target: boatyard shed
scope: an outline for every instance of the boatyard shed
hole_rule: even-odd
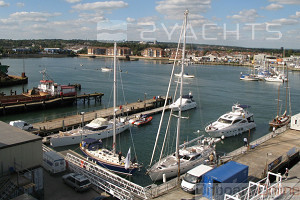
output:
[[[0,121],[0,186],[1,184],[0,193],[0,199],[9,199],[21,194],[24,193],[32,194],[33,193],[38,194],[42,194],[43,188],[43,180],[42,159],[42,138],[33,134],[12,126],[4,122]],[[12,190],[8,190],[9,187]]]
[[[290,128],[295,130],[299,130],[300,132],[300,113],[297,114],[291,117],[291,124]]]
[[[203,178],[203,196],[209,199],[223,199],[225,193],[229,194],[235,191],[238,191],[242,189],[245,184],[243,184],[248,182],[248,166],[232,161],[231,161],[227,163],[206,173]]]

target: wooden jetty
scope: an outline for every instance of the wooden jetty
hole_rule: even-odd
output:
[[[272,132],[255,141],[251,142],[249,147],[242,147],[228,154],[230,158],[225,161],[232,160],[249,166],[249,180],[256,180],[264,178],[266,176],[266,172],[269,171],[277,173],[284,167],[287,166],[290,161],[294,159],[299,159],[300,141],[300,131],[289,129],[286,127],[282,127],[281,129],[275,131],[277,132]]]
[[[79,113],[75,115],[65,117],[47,121],[36,123],[33,124],[33,133],[41,136],[45,136],[51,134],[61,131],[75,128],[76,127],[81,126],[89,122],[98,117],[109,118],[113,118],[113,108],[108,108],[89,112],[83,113]],[[162,111],[165,100],[164,96],[159,98],[151,99],[143,101],[140,101],[120,106],[117,112],[117,115],[127,116],[143,112],[143,114],[154,114]],[[171,98],[168,98],[168,105],[171,101]]]
[[[4,115],[14,113],[18,113],[23,112],[32,111],[40,109],[45,109],[59,106],[70,105],[74,103],[75,102],[76,104],[78,100],[82,100],[85,104],[86,101],[89,105],[90,101],[100,102],[101,104],[103,93],[93,93],[91,94],[85,94],[77,96],[78,95],[72,96],[65,96],[67,97],[62,96],[57,98],[46,99],[42,99],[35,101],[26,100],[22,101],[15,102],[11,104],[7,103],[8,104],[0,103],[0,115]]]

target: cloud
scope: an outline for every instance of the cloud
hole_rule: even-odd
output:
[[[164,15],[166,19],[183,19],[183,14],[186,9],[188,9],[190,13],[194,14],[206,12],[211,6],[211,0],[165,0],[157,2],[156,10],[160,13]]]
[[[294,5],[300,4],[300,1],[298,0],[268,0],[271,2],[275,2],[281,4],[296,4]]]
[[[246,23],[255,22],[256,20],[256,18],[261,17],[256,13],[258,12],[254,9],[251,9],[247,10],[245,9],[241,11],[240,10],[239,14],[238,14],[231,16],[227,16],[227,18],[231,19],[237,22],[242,22]]]
[[[132,23],[136,21],[136,19],[128,17],[127,16],[126,20],[128,23]]]
[[[294,18],[300,18],[300,11],[297,11],[295,15],[292,15],[289,17]]]
[[[65,0],[66,2],[71,3],[77,3],[82,1],[80,0]]]
[[[19,7],[24,7],[26,5],[24,4],[25,3],[20,2],[16,3],[16,6]]]
[[[272,20],[272,21],[271,23],[275,24],[286,25],[293,25],[298,23],[298,20],[296,19],[292,19],[282,18],[280,19]]]
[[[276,10],[281,9],[284,7],[282,5],[273,3],[265,7],[263,7],[263,9],[268,10]]]
[[[5,3],[4,1],[0,1],[0,7],[6,7],[10,5],[9,3]]]
[[[10,17],[13,21],[14,20],[21,22],[26,21],[39,22],[43,22],[48,21],[49,16],[50,17],[53,17],[61,15],[61,13],[52,13],[35,12],[17,12],[12,14],[11,13]]]
[[[72,6],[73,9],[78,10],[111,10],[116,9],[123,8],[128,6],[128,3],[126,3],[123,1],[105,1],[103,2],[96,2],[92,3],[78,4],[74,6]]]

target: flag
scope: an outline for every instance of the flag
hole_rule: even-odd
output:
[[[128,169],[130,167],[131,153],[131,149],[129,148],[125,161],[125,169]]]

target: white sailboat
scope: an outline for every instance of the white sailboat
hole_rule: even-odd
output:
[[[180,92],[179,105],[177,125],[176,144],[176,152],[169,155],[163,158],[163,153],[165,146],[165,142],[168,131],[171,118],[173,115],[171,111],[165,137],[159,159],[159,161],[153,165],[152,164],[158,140],[160,133],[161,127],[165,112],[166,102],[163,110],[161,118],[151,159],[150,164],[151,167],[147,170],[147,173],[153,181],[157,181],[162,179],[164,177],[169,178],[173,177],[177,175],[179,177],[180,174],[186,172],[192,168],[200,164],[204,164],[208,161],[208,156],[215,153],[215,139],[211,138],[206,138],[204,139],[201,137],[196,138],[189,142],[184,143],[183,145],[179,145],[180,131],[181,127],[180,127],[182,115],[182,104],[183,88],[182,90],[183,82],[184,66],[185,52],[186,32],[188,11],[185,11],[184,16],[184,21],[180,37],[179,44],[183,35],[182,60],[181,65]],[[172,78],[174,71],[174,64],[166,96],[169,96],[170,87],[172,82]],[[176,62],[178,51],[177,51],[174,63]],[[196,145],[188,146],[194,143],[195,141]]]
[[[116,117],[116,95],[117,97],[116,90],[116,42],[114,45],[114,100],[113,104],[114,109],[113,118],[113,149],[111,150],[103,148],[102,142],[101,140],[97,140],[90,138],[83,140],[80,144],[80,148],[83,153],[91,160],[95,162],[99,165],[108,169],[114,172],[128,175],[132,175],[135,171],[141,167],[138,163],[131,161],[131,149],[129,148],[126,158],[119,152],[117,155],[116,150],[116,126],[117,122]]]

